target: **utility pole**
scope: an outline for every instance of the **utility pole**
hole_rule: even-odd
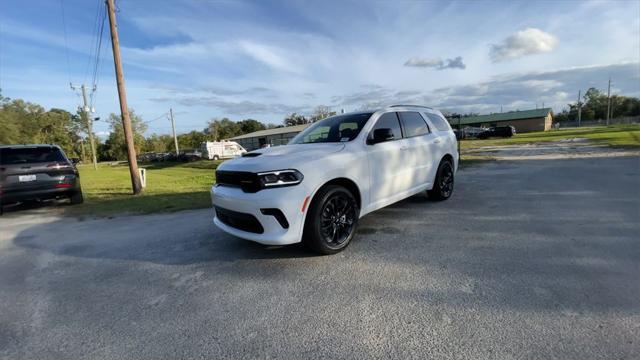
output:
[[[87,125],[91,151],[94,170],[97,170],[97,159],[95,147],[95,143],[93,135],[93,128],[92,130],[93,119],[91,115],[90,116],[91,110],[89,107],[86,90],[86,86],[82,83],[81,88],[84,106],[83,107],[83,112]]]
[[[93,119],[91,113],[93,112],[89,105],[87,94],[86,87],[83,83],[80,87],[83,100],[83,105],[81,108],[81,119],[86,123],[90,144],[93,165],[95,170],[97,170],[97,157],[96,153],[95,144],[92,127],[93,123]],[[75,90],[78,88],[72,84],[70,84],[71,90]],[[92,91],[95,91],[95,85]]]
[[[120,54],[119,40],[115,12],[114,0],[106,0],[107,9],[109,18],[112,47],[116,77],[117,86],[119,97],[120,107],[124,133],[127,147],[127,153],[131,179],[133,195],[141,194],[142,186],[138,168],[133,136],[132,126],[128,109],[126,97],[125,82],[123,74],[122,65]]]
[[[577,106],[578,108],[578,127],[582,126],[581,125],[581,90],[579,90]]]
[[[86,159],[85,149],[84,138],[81,138],[80,143],[81,141],[81,151],[82,161],[85,161]]]
[[[175,125],[172,109],[171,107],[170,109],[170,113],[169,111],[173,134],[175,147],[176,154],[176,158],[179,157],[179,153],[178,142],[176,134]]]
[[[611,99],[610,94],[611,82],[611,78],[609,78],[608,84],[607,103],[606,123],[607,127],[608,126],[610,122],[610,117]]]

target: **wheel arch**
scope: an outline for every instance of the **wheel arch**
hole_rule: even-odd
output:
[[[444,160],[448,160],[451,161],[452,165],[456,166],[455,165],[455,163],[453,155],[446,153],[441,159],[439,163],[438,162],[438,167]]]
[[[324,187],[331,185],[338,185],[343,187],[350,191],[357,201],[358,207],[360,210],[362,207],[362,199],[359,187],[357,185],[354,181],[348,178],[344,177],[339,177],[330,180],[321,185],[315,192],[313,197],[311,200],[312,202],[315,198],[315,195]]]

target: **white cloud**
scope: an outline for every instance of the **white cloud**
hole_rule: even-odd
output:
[[[425,58],[415,57],[411,58],[404,63],[404,66],[413,67],[427,67],[434,68],[438,70],[451,69],[466,69],[466,66],[463,61],[461,55],[452,59],[448,59],[444,60],[440,58]]]
[[[432,59],[427,58],[413,57],[415,58],[411,58],[405,62],[404,66],[419,67],[437,67],[442,65],[444,61],[440,58],[430,58]]]
[[[557,38],[553,35],[536,28],[526,28],[511,35],[506,38],[499,44],[492,44],[490,52],[490,56],[493,62],[498,62],[522,57],[528,55],[551,52],[555,49],[558,43]]]
[[[251,41],[243,40],[238,42],[239,49],[244,53],[257,61],[276,69],[281,70],[294,72],[298,72],[297,67],[292,64],[287,58],[279,53],[280,51],[275,47],[261,44]]]

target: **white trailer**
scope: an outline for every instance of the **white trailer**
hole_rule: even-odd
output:
[[[203,158],[213,160],[233,158],[241,155],[247,151],[243,147],[237,143],[233,141],[221,141],[217,142],[203,142],[200,149],[202,153]]]

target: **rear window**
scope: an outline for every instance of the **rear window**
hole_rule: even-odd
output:
[[[446,131],[450,130],[449,122],[442,117],[438,115],[430,113],[425,113],[425,115],[427,115],[431,121],[434,127],[439,131]]]
[[[67,160],[59,149],[51,147],[29,147],[25,148],[4,148],[0,149],[0,164],[4,165],[19,164],[26,164],[48,162],[66,162]]]
[[[428,127],[425,121],[421,115],[417,112],[400,112],[399,115],[404,127],[405,137],[410,137],[423,135],[429,133]]]

